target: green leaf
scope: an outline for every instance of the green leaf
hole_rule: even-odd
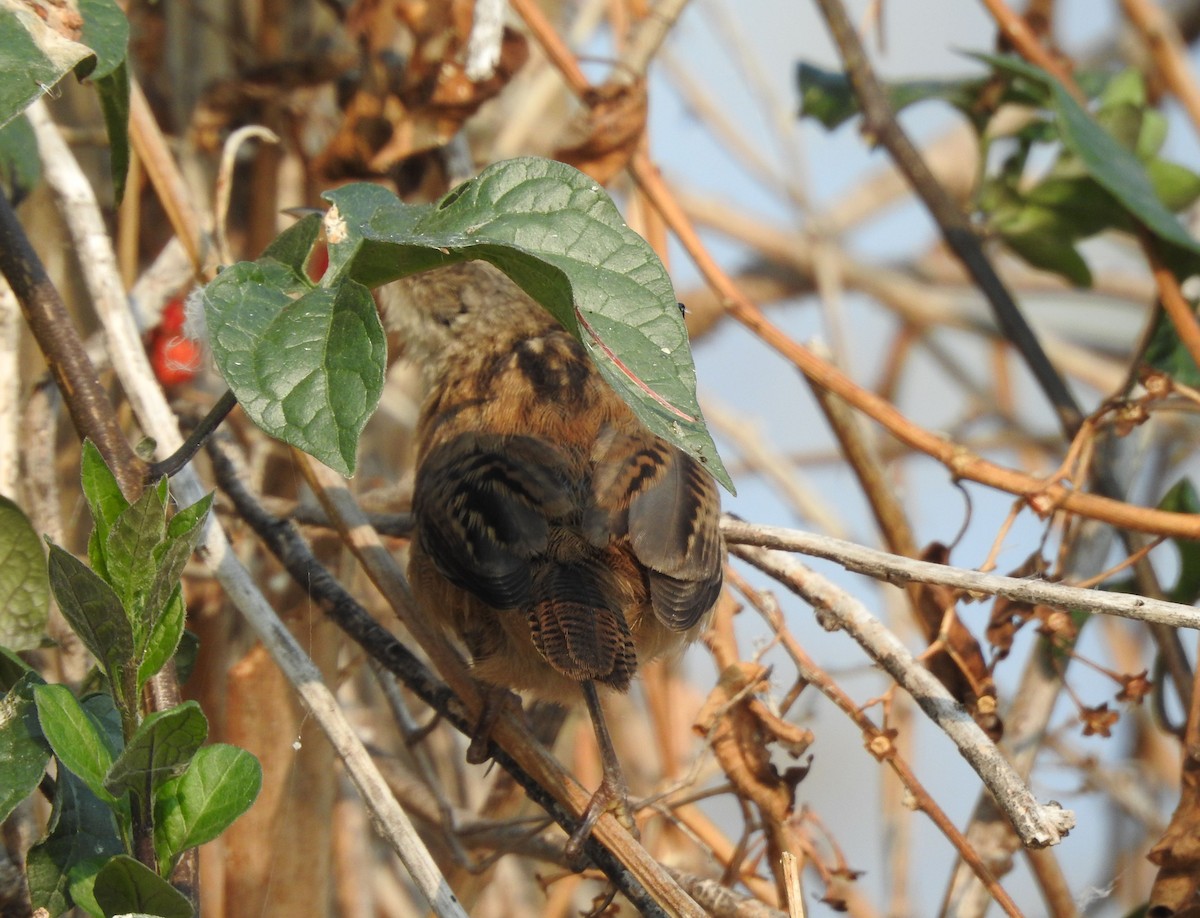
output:
[[[1155,158],[1146,164],[1146,170],[1156,194],[1167,208],[1173,211],[1180,211],[1190,206],[1200,195],[1200,175],[1181,165]]]
[[[695,392],[695,373],[686,332],[669,277],[649,244],[626,226],[612,201],[598,184],[570,166],[548,160],[525,158],[498,163],[455,189],[432,207],[409,207],[379,186],[362,184],[345,186],[324,195],[338,210],[326,217],[345,237],[330,246],[330,268],[323,283],[336,284],[345,273],[369,287],[432,267],[473,259],[486,260],[502,270],[581,340],[602,375],[650,429],[697,459],[732,492],[732,484],[702,419]]]
[[[1054,232],[1050,225],[1022,232],[1000,231],[1004,242],[1019,256],[1033,267],[1060,275],[1077,287],[1090,287],[1092,282],[1090,268],[1072,243],[1072,237]]]
[[[1148,162],[1157,156],[1166,140],[1169,128],[1169,121],[1163,113],[1155,109],[1143,109],[1141,129],[1134,150],[1135,155],[1143,162]],[[1172,209],[1168,203],[1168,209]]]
[[[116,759],[124,745],[121,716],[112,695],[107,692],[94,692],[81,698],[80,703],[99,730],[101,737],[109,752],[110,759]]]
[[[290,268],[299,280],[311,285],[306,272],[306,268],[316,242],[320,234],[322,217],[319,212],[306,215],[279,235],[262,254],[262,259],[271,259]]]
[[[34,649],[41,643],[48,614],[49,602],[49,579],[41,539],[19,507],[6,497],[0,496],[0,644],[16,651]]]
[[[1056,116],[1064,146],[1079,158],[1096,181],[1122,203],[1127,210],[1157,236],[1180,247],[1200,252],[1200,243],[1191,237],[1175,217],[1158,198],[1144,168],[1135,155],[1115,140],[1079,105],[1058,80],[1043,70],[1015,57],[987,55],[975,55],[998,68],[1041,83],[1049,89],[1049,106]]]
[[[0,127],[4,126],[45,93],[70,71],[86,70],[95,59],[94,53],[84,44],[64,38],[32,11],[15,4],[0,6]]]
[[[97,857],[82,860],[75,864],[70,871],[68,878],[69,883],[68,888],[69,894],[77,909],[81,909],[94,918],[106,918],[104,911],[95,899],[93,890],[96,877],[110,859],[106,857]]]
[[[200,748],[187,772],[163,785],[156,797],[155,812],[155,842],[160,864],[172,864],[183,851],[215,839],[253,804],[261,788],[262,772],[257,759],[245,750],[224,743]]]
[[[213,501],[214,493],[209,492],[190,506],[180,509],[172,516],[168,524],[167,535],[168,539],[175,540],[186,539],[194,547],[198,542]]]
[[[14,205],[23,200],[41,178],[41,161],[37,150],[36,137],[27,118],[22,116],[14,119],[0,129],[0,188]]]
[[[128,132],[128,123],[130,107],[130,81],[127,66],[123,62],[114,72],[98,79],[96,85],[109,141],[110,155],[110,172],[113,184],[115,204],[120,204],[123,198],[130,160],[130,144]]]
[[[85,440],[82,448],[81,467],[81,483],[93,520],[94,529],[89,541],[89,559],[94,569],[104,577],[107,572],[106,545],[111,528],[117,519],[128,507],[129,503],[124,496],[115,477],[106,464],[97,447],[89,440]]]
[[[144,635],[148,627],[144,602],[158,571],[156,550],[166,537],[166,479],[145,489],[139,498],[124,511],[112,524],[105,547],[108,569],[108,581],[118,595],[131,622],[136,644]]]
[[[98,575],[69,553],[52,544],[49,555],[50,582],[54,595],[65,618],[90,652],[101,662],[115,688],[121,685],[122,675],[131,662],[134,654],[134,634],[119,597]]]
[[[44,840],[30,849],[26,861],[28,882],[33,906],[46,908],[52,915],[59,915],[73,904],[69,891],[73,872],[88,862],[118,854],[123,850],[112,810],[102,802],[70,771],[61,771],[58,776],[48,835]]]
[[[797,82],[800,98],[800,116],[815,119],[828,130],[833,130],[860,113],[859,102],[845,73],[826,70],[801,61],[797,66]],[[917,80],[884,83],[884,90],[893,113],[898,113],[910,105],[929,100],[944,101],[968,113],[985,81],[977,77],[961,79]]]
[[[1087,177],[1063,177],[1060,173],[1045,177],[1029,190],[1024,199],[1028,203],[1052,211],[1054,230],[1080,240],[1089,237],[1110,228],[1129,228],[1130,222],[1120,204],[1093,180]]]
[[[146,629],[143,644],[151,640],[151,633],[157,629],[159,617],[167,610],[167,604],[172,601],[187,563],[204,531],[203,526],[212,502],[211,492],[192,505],[176,513],[167,524],[165,540],[155,548],[156,569],[153,580],[143,601]],[[178,642],[178,634],[173,637],[170,653],[174,653],[174,644]],[[164,634],[160,633],[157,637],[161,651]],[[145,648],[140,645],[138,653],[145,653]],[[165,662],[164,658],[157,665],[159,669]]]
[[[386,340],[370,291],[356,283],[310,289],[286,266],[272,259],[238,264],[221,273],[204,291],[207,321],[216,365],[251,419],[268,434],[300,448],[347,476],[354,472],[358,437],[381,396],[386,360]]]
[[[182,635],[175,654],[176,677],[181,685],[185,685],[194,671],[199,651],[199,638],[193,632],[185,630]]]
[[[1169,598],[1176,602],[1192,606],[1200,596],[1200,541],[1184,539],[1171,539],[1179,554],[1179,573],[1176,583],[1169,593]],[[1177,482],[1159,502],[1159,509],[1181,513],[1193,514],[1200,513],[1200,496],[1189,479],[1185,478]]]
[[[83,20],[82,40],[96,55],[96,65],[90,75],[94,80],[111,75],[125,64],[130,31],[128,19],[114,0],[79,0],[78,7]]]
[[[164,918],[191,918],[194,912],[186,897],[153,871],[133,858],[123,854],[109,860],[96,876],[92,892],[106,915],[127,915],[133,913],[141,913]]]
[[[24,662],[15,652],[4,646],[0,646],[0,691],[5,692],[11,691],[21,679],[30,673],[35,673],[34,669]]]
[[[149,632],[138,670],[138,691],[174,656],[183,634],[186,618],[186,606],[183,600],[181,588],[176,584],[175,590],[166,604],[164,613],[156,616]]]
[[[164,782],[182,773],[207,735],[207,721],[196,701],[188,701],[170,709],[148,715],[113,764],[104,781],[104,785],[109,792],[118,796],[130,790],[143,800],[148,800],[152,792]]]
[[[103,734],[103,727],[89,715],[67,687],[62,685],[40,685],[34,691],[40,727],[48,743],[63,765],[81,779],[91,792],[103,801],[111,805],[116,803],[116,798],[104,787],[104,780],[113,762],[112,752]]]
[[[1179,338],[1174,325],[1164,311],[1160,311],[1150,341],[1147,346],[1144,360],[1147,364],[1168,374],[1172,379],[1192,387],[1200,387],[1200,373],[1189,351]]]
[[[22,677],[0,702],[0,810],[0,822],[4,821],[18,804],[27,798],[38,787],[50,757],[50,752],[40,730],[33,694],[36,688],[43,683],[40,676],[31,672]]]

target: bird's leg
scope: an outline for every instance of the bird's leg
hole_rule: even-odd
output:
[[[592,798],[581,822],[568,841],[565,851],[569,863],[577,860],[583,845],[591,833],[599,817],[611,809],[616,817],[636,838],[639,834],[629,804],[628,788],[608,730],[595,682],[589,680],[581,683],[582,689],[599,748],[603,773],[602,781]]]
[[[481,764],[489,759],[488,746],[492,731],[504,710],[510,704],[515,704],[519,711],[521,707],[520,699],[511,691],[503,687],[478,682],[482,699],[482,705],[476,722],[472,730],[466,758],[470,764]]]

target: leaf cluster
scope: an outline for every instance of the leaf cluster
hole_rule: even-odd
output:
[[[1159,156],[1167,133],[1166,117],[1149,104],[1144,82],[1136,70],[1082,76],[1077,82],[1093,101],[1089,111],[1049,73],[1014,56],[970,55],[992,68],[986,77],[939,81],[909,81],[890,84],[885,89],[895,110],[935,98],[952,105],[968,119],[981,139],[981,162],[989,165],[978,186],[975,205],[983,227],[1030,265],[1062,276],[1076,286],[1091,286],[1092,271],[1079,251],[1079,242],[1106,231],[1139,232],[1144,229],[1155,237],[1167,261],[1184,277],[1200,267],[1200,247],[1173,215],[1200,197],[1200,174]],[[801,64],[798,72],[802,116],[815,118],[828,128],[839,126],[858,111],[847,77]],[[1001,106],[1019,107],[1027,112],[1019,127],[998,131],[994,116]],[[1035,151],[1051,151],[1050,167],[1031,176]]]
[[[407,205],[381,186],[354,183],[324,195],[334,205],[326,219],[330,267],[316,285],[304,270],[320,232],[320,219],[312,214],[281,235],[258,260],[229,267],[202,291],[205,317],[215,363],[248,415],[266,432],[309,453],[345,475],[354,471],[359,434],[379,402],[386,365],[385,339],[369,288],[438,266],[474,259],[488,261],[502,270],[580,339],[603,376],[651,430],[687,451],[731,491],[733,486],[703,421],[696,398],[695,373],[685,329],[669,277],[651,247],[626,224],[602,187],[573,167],[545,159],[523,158],[497,163],[431,205]]]
[[[28,877],[33,905],[56,915],[75,905],[95,917],[139,912],[171,918],[192,915],[191,903],[166,880],[183,851],[215,838],[256,799],[262,772],[253,755],[223,743],[204,747],[209,724],[193,700],[143,717],[140,700],[144,684],[176,656],[184,634],[185,612],[180,583],[184,566],[202,536],[211,505],[211,495],[169,516],[165,482],[145,490],[137,500],[128,502],[95,446],[85,442],[82,461],[82,487],[94,524],[88,545],[89,566],[54,543],[47,558],[26,565],[29,596],[44,597],[40,583],[46,580],[66,620],[98,664],[81,697],[66,686],[48,684],[10,649],[2,649],[0,725],[0,820],[40,786],[51,791],[53,808],[46,836],[27,853]],[[155,870],[133,857],[135,824],[152,825]],[[39,616],[25,606],[16,615],[27,647],[30,622]],[[30,526],[20,528],[23,557],[28,557]],[[52,759],[55,777],[51,783],[45,773]]]

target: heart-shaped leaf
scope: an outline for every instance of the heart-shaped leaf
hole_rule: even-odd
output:
[[[366,288],[349,280],[333,287],[312,288],[289,267],[270,258],[254,263],[240,263],[221,273],[203,293],[214,360],[247,414],[267,433],[307,452],[347,476],[354,471],[358,437],[382,395],[387,343],[372,297]]]
[[[372,286],[433,267],[471,259],[486,260],[501,269],[581,340],[601,373],[651,430],[687,451],[731,491],[733,486],[706,428],[695,396],[696,378],[686,332],[669,277],[649,244],[626,226],[613,202],[599,185],[575,168],[550,160],[523,158],[495,164],[430,207],[408,207],[380,186],[361,184],[347,186],[325,194],[335,207],[325,222],[330,245],[329,284],[348,276]]]

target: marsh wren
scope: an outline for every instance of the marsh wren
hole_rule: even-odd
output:
[[[724,548],[718,527],[719,499],[713,477],[686,454],[649,431],[601,377],[577,340],[501,272],[478,261],[418,274],[397,285],[387,320],[404,337],[405,355],[422,369],[427,391],[417,426],[417,469],[413,505],[415,524],[408,575],[422,610],[458,635],[471,656],[474,674],[483,682],[568,704],[583,694],[600,744],[604,778],[580,829],[585,836],[600,813],[613,804],[629,819],[624,782],[606,729],[596,685],[625,692],[639,665],[686,644],[698,634],[721,589]]]

